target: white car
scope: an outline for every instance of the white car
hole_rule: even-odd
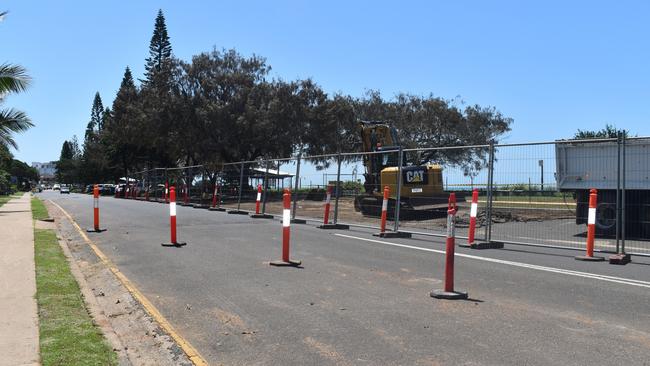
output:
[[[70,189],[69,187],[64,185],[60,187],[60,194],[70,194]]]
[[[52,189],[56,191],[56,190],[60,190],[60,188],[61,188],[59,184],[54,184],[52,188]]]

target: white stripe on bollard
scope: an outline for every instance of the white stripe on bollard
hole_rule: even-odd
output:
[[[470,217],[476,217],[477,215],[478,208],[478,204],[476,203],[471,203]]]
[[[387,211],[388,204],[388,200],[383,200],[382,205],[382,211]]]
[[[326,203],[330,203],[331,198],[331,194],[329,193],[327,193],[326,198]]]
[[[259,191],[257,194],[256,201],[261,201],[261,194]]]
[[[455,223],[454,216],[456,215],[448,214],[447,219],[447,238],[454,238],[455,236]]]
[[[289,227],[290,225],[290,209],[284,209],[283,212],[283,217],[282,221],[283,227]]]
[[[170,202],[170,216],[176,216],[176,202]]]
[[[98,198],[94,198],[93,207],[94,208],[99,208],[99,200]]]
[[[596,222],[596,208],[589,208],[588,211],[588,224],[591,225],[595,224]]]

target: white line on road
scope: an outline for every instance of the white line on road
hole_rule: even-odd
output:
[[[472,259],[501,264],[549,272],[587,278],[616,283],[647,288],[650,288],[650,282],[644,281],[590,273],[543,266],[525,263],[511,261],[478,256],[460,253],[455,253],[455,256]],[[364,238],[335,233],[336,236],[370,242],[385,245],[441,254],[445,254],[445,251],[409,245]]]

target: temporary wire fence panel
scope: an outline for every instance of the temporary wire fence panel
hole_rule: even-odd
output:
[[[598,189],[595,250],[608,252],[625,251],[632,254],[650,255],[650,138],[630,138],[496,145],[441,147],[436,148],[378,151],[367,153],[347,153],[310,157],[298,157],[215,164],[209,169],[204,166],[159,168],[129,174],[128,183],[137,188],[141,197],[148,188],[151,199],[163,200],[165,183],[176,187],[180,202],[185,201],[183,189],[188,188],[188,203],[207,205],[211,202],[215,184],[219,184],[219,203],[226,209],[256,212],[257,186],[262,185],[261,212],[273,215],[282,214],[282,192],[287,187],[293,192],[292,217],[322,223],[328,186],[332,189],[328,222],[380,229],[384,187],[389,186],[390,196],[387,206],[387,229],[428,235],[445,236],[447,200],[452,192],[456,194],[459,209],[457,217],[458,237],[467,237],[472,189],[479,192],[475,239],[516,244],[549,246],[580,250],[585,249],[588,194],[590,188]]]
[[[457,219],[457,233],[459,238],[466,237],[469,224],[472,190],[478,188],[479,196],[475,237],[479,239],[485,239],[488,219],[487,210],[488,197],[489,149],[482,147],[467,147],[469,148],[439,149],[416,149],[404,152],[404,164],[402,178],[404,188],[402,191],[404,195],[401,200],[399,227],[400,231],[429,235],[446,236],[447,210],[450,193],[455,193],[458,208]],[[431,159],[439,162],[437,164],[429,163]],[[473,163],[463,163],[471,158]]]

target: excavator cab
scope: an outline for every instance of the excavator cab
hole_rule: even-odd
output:
[[[358,130],[362,143],[362,151],[370,153],[363,156],[363,163],[365,167],[364,186],[365,193],[355,198],[355,208],[367,216],[380,216],[383,186],[388,186],[390,190],[389,206],[388,213],[390,218],[394,211],[395,200],[397,193],[398,179],[401,179],[400,190],[400,217],[405,218],[425,219],[439,215],[440,211],[446,212],[447,195],[443,191],[442,167],[438,165],[428,164],[421,166],[408,164],[404,156],[400,166],[398,152],[400,144],[397,131],[394,127],[382,122],[359,121]],[[378,153],[388,151],[392,153]]]

